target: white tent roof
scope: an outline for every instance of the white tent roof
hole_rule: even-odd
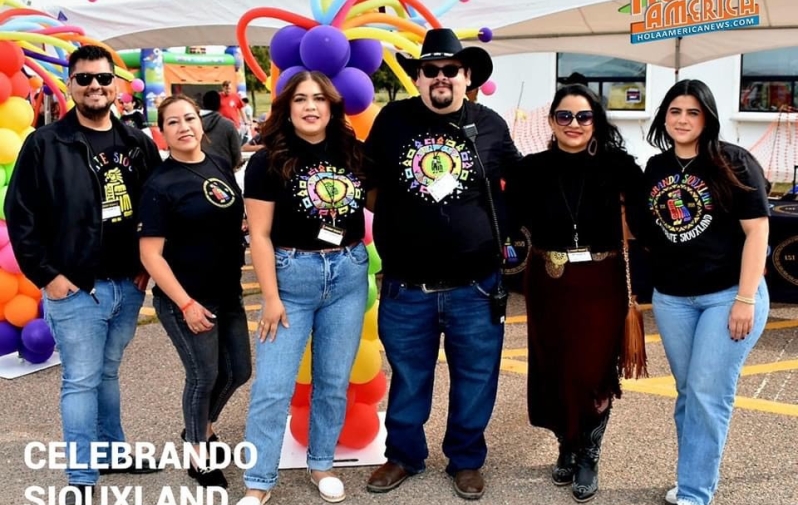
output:
[[[494,31],[494,41],[482,46],[495,56],[531,52],[571,52],[606,55],[677,68],[740,53],[798,45],[798,0],[758,0],[761,10],[759,27],[712,33],[631,45],[630,34],[631,15],[618,12],[620,7],[629,4],[628,0],[471,0],[458,3],[440,19],[444,26],[455,28],[479,28],[486,26]],[[103,0],[95,2],[84,0],[37,0],[51,14],[64,13],[69,24],[84,28],[89,35],[104,41],[116,49],[202,45],[236,45],[236,26],[241,16],[250,9],[260,7],[280,8],[312,19],[309,0],[196,0],[176,1],[154,0]],[[250,45],[268,45],[273,33],[287,23],[271,18],[262,18],[251,23],[247,33]],[[424,5],[434,12],[450,0],[424,0]]]

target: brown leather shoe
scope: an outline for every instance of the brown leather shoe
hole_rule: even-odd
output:
[[[406,480],[411,474],[399,465],[390,461],[385,463],[372,473],[367,483],[367,491],[374,493],[383,493],[388,492],[396,488]]]
[[[483,496],[485,488],[484,480],[479,470],[460,470],[454,475],[453,486],[455,491],[458,496],[464,499],[471,500],[478,500]]]

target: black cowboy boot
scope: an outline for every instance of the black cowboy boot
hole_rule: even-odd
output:
[[[552,471],[551,475],[553,483],[557,486],[563,486],[572,484],[575,471],[576,459],[576,453],[566,444],[562,435],[557,434],[557,438],[559,445],[559,455],[555,466]]]
[[[608,407],[600,416],[595,424],[582,434],[582,446],[576,456],[576,467],[572,487],[572,493],[575,501],[582,503],[592,500],[598,491],[598,466],[601,449],[601,443],[608,423],[610,410]]]

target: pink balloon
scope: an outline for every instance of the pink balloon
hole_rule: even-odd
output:
[[[132,102],[132,96],[128,93],[122,93],[120,96],[121,101],[124,103],[128,103]]]
[[[144,82],[140,79],[136,78],[138,79],[135,79],[131,82],[131,86],[134,92],[140,92],[144,91],[145,87],[145,86]]]
[[[373,240],[373,229],[372,231],[373,223],[373,213],[368,210],[364,210],[365,230],[364,243],[367,245],[371,244]]]
[[[8,232],[6,223],[4,220],[0,220],[0,249],[4,248],[5,246],[9,244],[10,240]]]
[[[9,245],[7,245],[0,250],[0,268],[8,272],[13,274],[17,274],[21,273],[20,268],[14,255],[12,247]]]
[[[497,87],[495,82],[491,80],[489,80],[483,84],[480,88],[483,94],[489,96],[495,93]]]

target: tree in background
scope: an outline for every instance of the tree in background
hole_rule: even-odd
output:
[[[253,114],[257,115],[258,111],[256,109],[256,101],[255,97],[257,92],[265,92],[266,88],[264,84],[258,80],[254,73],[250,71],[245,72],[247,90],[249,91],[250,97],[250,102],[253,108]],[[268,72],[271,67],[271,62],[269,50],[269,47],[265,46],[252,46],[251,49],[254,56],[260,66],[264,71]]]
[[[388,100],[392,101],[396,100],[397,95],[403,88],[397,77],[384,61],[383,62],[380,67],[371,77],[376,91],[385,90],[388,95]]]

